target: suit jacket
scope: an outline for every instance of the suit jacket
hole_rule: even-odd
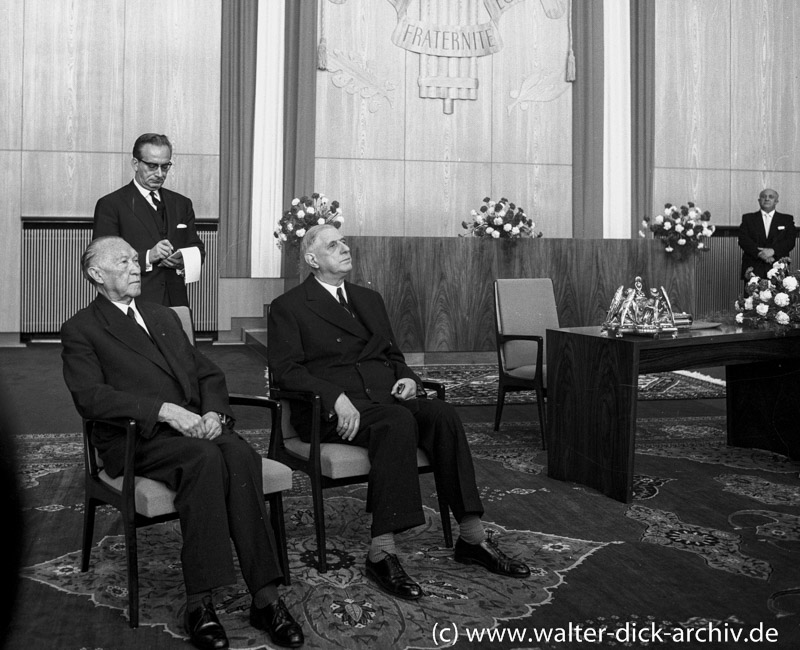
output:
[[[224,375],[218,367],[196,350],[186,337],[178,317],[171,309],[151,303],[137,301],[137,307],[152,337],[152,342],[143,329],[100,294],[92,303],[67,321],[61,328],[63,374],[81,417],[92,419],[132,418],[136,420],[139,434],[150,439],[160,430],[169,427],[156,419],[163,402],[174,403],[198,414],[214,411],[232,417]],[[94,441],[111,477],[121,472],[125,438],[115,430],[95,427]]]
[[[754,273],[763,279],[772,265],[758,258],[758,248],[772,248],[775,252],[774,256],[775,261],[788,255],[793,249],[795,245],[796,232],[792,215],[775,212],[767,235],[764,231],[763,220],[760,211],[742,215],[742,220],[739,230],[738,243],[743,252],[742,259],[741,276],[744,280],[746,271],[751,266]]]
[[[162,233],[156,221],[154,210],[132,182],[99,199],[95,207],[94,218],[93,238],[110,235],[122,237],[137,251],[142,272],[142,300],[167,305],[188,305],[188,298],[183,276],[178,275],[175,270],[156,265],[149,271],[145,271],[147,250],[164,238],[168,239],[176,249],[197,246],[204,260],[205,248],[196,231],[195,218],[191,200],[180,194],[162,187],[159,192],[166,214],[166,232]]]
[[[321,396],[323,412],[331,419],[336,399],[343,391],[358,408],[358,401],[386,404],[397,404],[390,390],[397,379],[408,378],[420,383],[420,378],[406,365],[404,357],[396,343],[383,298],[376,291],[346,282],[345,288],[350,306],[358,314],[355,319],[320,285],[312,274],[303,283],[272,301],[269,314],[268,331],[268,361],[273,380],[283,389],[315,392]],[[298,409],[293,409],[293,419]]]

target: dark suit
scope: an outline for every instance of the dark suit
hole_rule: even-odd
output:
[[[96,205],[94,216],[93,239],[109,235],[123,237],[137,252],[142,271],[141,300],[167,305],[188,305],[188,297],[183,276],[177,274],[176,270],[154,264],[152,270],[145,272],[147,251],[162,239],[168,239],[175,249],[197,246],[204,260],[205,252],[204,245],[197,235],[191,199],[162,187],[159,191],[163,213],[155,211],[131,180],[129,184],[99,199]]]
[[[396,344],[383,299],[377,292],[345,282],[348,300],[357,317],[352,316],[310,275],[305,282],[271,302],[268,329],[268,354],[270,370],[277,385],[286,390],[312,391],[320,395],[323,409],[322,440],[330,442],[343,442],[336,432],[335,401],[343,391],[361,414],[360,430],[352,443],[368,449],[371,465],[369,480],[368,510],[373,513],[372,536],[403,530],[424,523],[416,461],[417,445],[425,451],[434,467],[437,491],[445,497],[457,520],[469,513],[481,515],[483,511],[475,483],[473,464],[461,421],[451,405],[437,400],[415,399],[399,402],[391,394],[391,388],[398,379],[421,380],[406,364],[402,353]],[[307,439],[310,411],[300,405],[292,405],[292,421],[300,436]]]
[[[185,335],[177,315],[169,308],[146,302],[137,302],[137,307],[147,325],[152,341],[144,330],[107,299],[99,295],[94,302],[67,321],[61,330],[64,377],[80,415],[90,419],[134,418],[139,432],[136,454],[136,474],[164,482],[177,492],[176,500],[183,536],[182,562],[187,593],[197,593],[236,582],[230,540],[234,540],[245,580],[252,593],[281,577],[274,540],[263,499],[260,455],[229,426],[223,427],[223,433],[212,441],[183,436],[156,418],[162,404],[168,401],[200,415],[212,410],[232,417],[224,375],[219,368],[195,349]],[[114,430],[96,428],[94,441],[111,477],[121,474],[125,437]]]
[[[738,243],[743,252],[742,259],[741,276],[744,280],[746,271],[750,266],[758,277],[765,278],[768,271],[772,268],[772,264],[764,261],[758,257],[758,248],[774,248],[774,260],[777,261],[791,252],[795,245],[796,232],[792,215],[775,212],[770,225],[770,233],[765,233],[761,211],[742,215],[742,220],[739,230]]]

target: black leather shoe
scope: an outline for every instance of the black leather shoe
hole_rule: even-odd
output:
[[[401,565],[396,555],[387,553],[384,559],[374,563],[367,557],[366,564],[366,576],[372,580],[383,590],[393,596],[407,600],[414,601],[420,599],[423,594],[421,587],[409,577]]]
[[[224,650],[230,646],[224,629],[218,619],[212,602],[210,598],[206,598],[201,606],[191,612],[186,612],[184,616],[184,627],[193,645],[201,650]]]
[[[493,540],[488,538],[479,544],[470,544],[465,542],[460,538],[456,541],[454,559],[458,562],[465,564],[477,564],[496,574],[512,577],[525,578],[530,575],[530,570],[527,565],[510,557],[501,551]]]
[[[274,603],[270,604],[263,608],[257,608],[253,602],[250,611],[250,624],[257,629],[267,632],[273,643],[280,646],[294,648],[300,647],[304,642],[304,636],[300,626],[291,615],[281,597]]]

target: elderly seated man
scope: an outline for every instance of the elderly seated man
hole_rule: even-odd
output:
[[[295,648],[303,644],[303,633],[279,596],[278,585],[283,578],[263,496],[260,455],[236,433],[223,372],[189,342],[175,313],[168,307],[136,300],[140,293],[141,273],[136,251],[122,238],[110,236],[93,240],[81,258],[82,273],[97,290],[95,301],[64,323],[61,332],[64,377],[80,415],[92,419],[131,418],[136,421],[139,435],[135,454],[136,474],[163,482],[177,493],[175,501],[183,537],[182,568],[187,597],[184,625],[192,643],[202,650],[229,648],[228,638],[214,611],[212,589],[236,582],[231,547],[232,538],[251,597],[250,624],[268,633],[274,644]],[[121,474],[126,437],[113,429],[94,428],[92,438],[110,476]]]
[[[301,254],[311,273],[304,282],[271,302],[268,330],[268,361],[277,385],[286,390],[312,391],[320,396],[322,405],[321,437],[324,442],[336,442],[367,447],[371,465],[367,509],[372,514],[371,541],[366,560],[366,575],[388,594],[412,601],[423,597],[421,586],[407,575],[396,554],[394,534],[424,523],[417,464],[417,446],[425,451],[433,466],[437,490],[446,500],[459,524],[459,535],[453,558],[460,563],[476,564],[502,576],[525,578],[531,573],[527,565],[505,554],[485,533],[481,519],[483,509],[477,489],[471,455],[461,421],[452,405],[438,400],[417,399],[420,378],[408,367],[396,342],[383,300],[379,293],[344,280],[352,268],[351,251],[338,229],[329,224],[311,227],[302,240]],[[307,405],[297,404],[292,407],[292,418],[300,436],[308,435],[311,413]]]

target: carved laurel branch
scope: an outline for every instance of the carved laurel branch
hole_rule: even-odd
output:
[[[367,106],[370,113],[375,113],[380,108],[381,100],[385,100],[391,109],[393,105],[392,94],[397,87],[393,82],[379,79],[362,59],[356,53],[346,53],[339,50],[333,50],[333,54],[329,55],[327,69],[331,74],[332,83],[352,95],[358,95],[368,102]]]
[[[506,108],[509,115],[517,105],[522,110],[527,110],[530,102],[546,102],[555,100],[563,94],[569,87],[569,83],[564,79],[563,70],[559,69],[548,70],[538,69],[522,80],[519,89],[510,91],[510,96],[516,100]]]

